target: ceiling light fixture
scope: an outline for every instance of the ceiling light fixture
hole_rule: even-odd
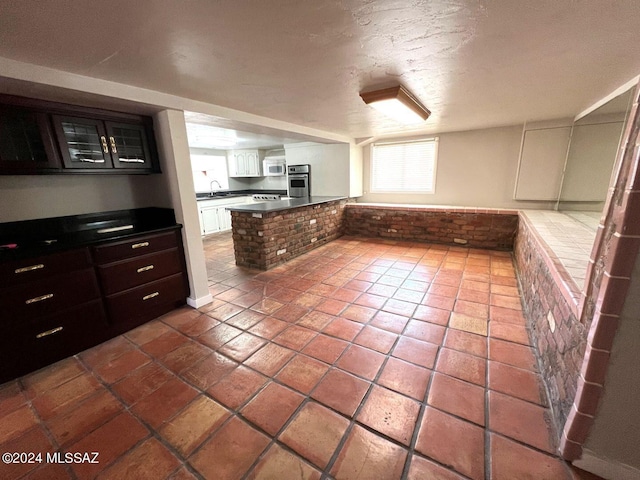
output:
[[[361,92],[360,95],[365,103],[377,109],[389,117],[405,124],[412,124],[421,123],[426,120],[430,116],[431,112],[416,99],[414,95],[402,86],[398,86],[369,92]]]
[[[231,147],[237,145],[237,140],[235,132],[217,127],[206,125],[190,123],[186,123],[189,146],[193,148],[207,148],[211,149]]]

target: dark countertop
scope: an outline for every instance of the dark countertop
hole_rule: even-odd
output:
[[[0,261],[18,260],[70,249],[109,242],[143,234],[147,234],[182,227],[176,223],[173,209],[149,207],[144,208],[29,220],[5,223],[0,223]]]
[[[265,213],[286,210],[313,205],[346,199],[346,196],[310,196],[312,197],[297,198],[293,198],[286,200],[270,201],[251,204],[232,206],[227,207],[226,210],[239,212],[258,213]]]
[[[196,193],[196,201],[213,200],[246,196],[251,196],[255,194],[271,194],[284,196],[288,195],[286,190],[253,190],[249,189],[247,190],[233,190],[219,191],[214,193],[214,195],[210,195],[209,193]]]

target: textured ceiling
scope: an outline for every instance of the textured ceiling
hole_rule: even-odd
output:
[[[78,0],[26,0],[0,2],[0,56],[69,72],[159,91],[355,138],[410,131],[365,105],[358,96],[360,90],[402,82],[434,113],[423,127],[412,132],[453,131],[573,116],[640,73],[640,2],[634,0],[607,2],[600,0],[479,1],[467,0],[313,0],[186,0],[182,1]]]

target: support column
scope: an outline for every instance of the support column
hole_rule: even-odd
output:
[[[186,303],[196,308],[211,302],[212,297],[208,289],[208,282],[204,252],[192,173],[184,113],[177,110],[165,110],[158,113],[155,117],[156,134],[160,153],[161,165],[177,221],[184,226],[182,231],[190,289],[190,293]]]

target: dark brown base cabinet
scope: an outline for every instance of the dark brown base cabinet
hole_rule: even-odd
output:
[[[181,235],[179,224],[169,228],[156,229],[152,232],[127,236],[114,241],[102,241],[80,247],[16,259],[0,258],[0,384],[79,352],[127,331],[183,305],[189,292]]]
[[[132,238],[125,241],[106,244],[92,248],[93,256],[102,288],[107,312],[114,334],[123,333],[184,303],[188,293],[181,240],[178,230],[169,232]]]

